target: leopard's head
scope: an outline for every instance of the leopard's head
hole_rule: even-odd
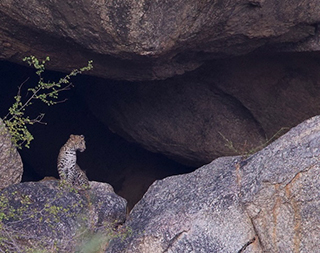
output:
[[[69,141],[73,148],[73,149],[78,150],[81,152],[83,152],[86,148],[85,140],[83,135],[75,135],[71,134],[68,143]]]

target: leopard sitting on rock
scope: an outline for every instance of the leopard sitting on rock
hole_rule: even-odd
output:
[[[71,134],[68,140],[61,148],[58,157],[57,161],[57,165],[59,176],[62,182],[64,182],[73,187],[80,190],[85,190],[90,188],[89,181],[84,171],[82,171],[76,161],[77,160],[76,153],[78,151],[82,152],[86,149],[85,140],[83,135],[75,135]]]

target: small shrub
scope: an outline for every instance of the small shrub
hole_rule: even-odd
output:
[[[45,114],[39,114],[36,118],[32,119],[25,115],[25,109],[32,104],[35,100],[39,100],[48,105],[49,106],[62,102],[58,100],[59,93],[72,87],[71,78],[86,71],[93,69],[92,61],[89,61],[87,66],[79,69],[73,69],[70,73],[59,79],[58,82],[45,81],[42,75],[45,70],[45,64],[51,59],[48,57],[41,61],[34,56],[24,57],[23,61],[26,61],[29,65],[36,69],[36,73],[38,76],[38,84],[34,87],[28,89],[30,95],[22,102],[21,89],[24,83],[22,83],[19,87],[17,95],[14,97],[15,101],[8,111],[8,114],[2,119],[11,135],[13,144],[20,150],[23,146],[29,148],[30,142],[34,139],[26,126],[36,123],[41,123],[41,122]]]

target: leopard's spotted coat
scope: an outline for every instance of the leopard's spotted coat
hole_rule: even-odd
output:
[[[76,154],[77,151],[83,152],[86,148],[85,140],[83,135],[75,135],[71,134],[68,140],[61,148],[58,157],[57,162],[57,166],[60,179],[70,185],[78,189],[82,189],[82,190],[90,188],[88,179],[84,171],[82,171],[76,162],[77,159]]]

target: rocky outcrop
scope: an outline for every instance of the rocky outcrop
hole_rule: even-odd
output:
[[[320,112],[317,100],[319,67],[318,60],[296,64],[290,62],[294,57],[283,55],[288,60],[279,59],[276,63],[268,58],[265,65],[263,53],[276,51],[311,52],[319,51],[318,40],[318,25],[320,21],[320,0],[298,1],[230,0],[221,2],[213,1],[176,0],[169,3],[165,1],[110,1],[106,3],[91,1],[42,2],[37,0],[27,3],[5,0],[0,2],[0,53],[0,58],[18,62],[26,55],[34,54],[39,58],[52,57],[47,69],[68,71],[84,65],[89,60],[94,60],[94,69],[89,73],[96,76],[133,81],[167,79],[163,82],[135,83],[109,89],[105,82],[103,87],[90,87],[87,95],[91,95],[92,111],[115,132],[153,152],[162,153],[188,165],[202,165],[219,156],[243,153],[256,148],[270,139],[282,128],[289,128]],[[221,60],[230,57],[244,55],[254,51],[256,59],[246,58]]]
[[[47,252],[51,251],[60,252],[74,252],[80,249],[82,250],[87,246],[93,253],[95,248],[107,245],[109,240],[117,235],[114,230],[125,221],[126,213],[126,201],[115,194],[112,187],[106,183],[90,182],[91,190],[78,192],[71,188],[59,186],[59,181],[48,181],[21,183],[8,187],[0,192],[1,206],[0,205],[1,215],[0,219],[1,229],[1,243],[0,247],[3,251],[10,252],[29,252],[40,251]]]
[[[92,59],[96,63],[92,74],[113,79],[138,80],[164,79],[198,68],[205,60],[230,56],[245,54],[266,46],[277,46],[289,43],[295,43],[309,39],[316,34],[316,28],[320,20],[320,5],[318,0],[301,1],[297,0],[269,1],[260,0],[197,1],[192,0],[158,1],[110,1],[106,2],[92,1],[77,1],[69,0],[61,2],[44,2],[39,0],[30,2],[2,0],[0,4],[0,20],[1,24],[0,41],[0,58],[18,62],[27,54],[33,54],[38,57],[43,58],[49,55],[52,60],[51,69],[67,71],[84,65],[87,60]],[[316,50],[310,46],[304,46],[299,50]]]
[[[21,158],[15,146],[12,144],[11,137],[6,128],[1,118],[0,121],[0,190],[10,185],[15,184],[21,182],[23,171],[23,166]]]
[[[143,198],[134,208],[130,214],[126,225],[132,229],[132,234],[123,241],[116,239],[112,242],[107,252],[135,252],[139,253],[160,252],[311,252],[317,252],[319,248],[320,232],[320,202],[319,198],[320,172],[320,115],[299,125],[261,151],[248,157],[226,157],[220,158],[208,164],[189,174],[170,177],[156,182],[151,186]]]

